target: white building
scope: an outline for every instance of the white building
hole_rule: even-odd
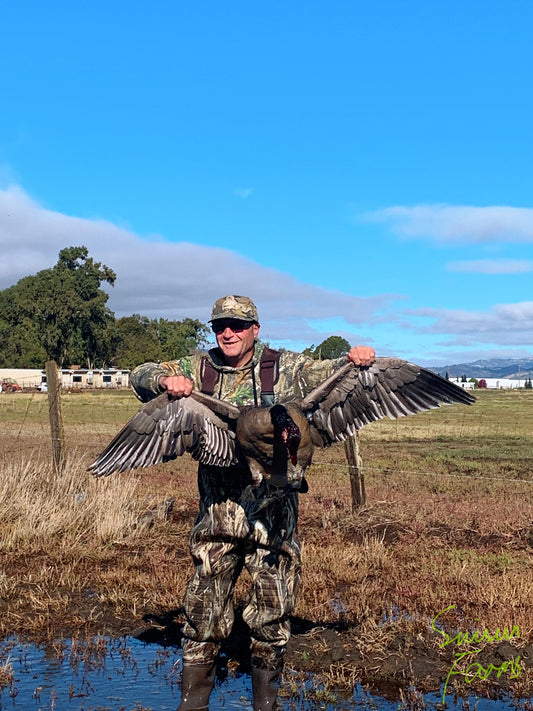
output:
[[[467,390],[473,390],[477,387],[475,382],[466,381],[468,382],[461,382],[461,378],[450,378],[449,380],[454,383],[454,384]]]
[[[509,389],[524,388],[527,378],[518,379],[500,378],[484,378],[488,389]]]
[[[63,389],[79,388],[84,389],[129,387],[129,370],[107,369],[85,369],[72,367],[58,369],[61,384]],[[0,369],[0,381],[11,379],[20,385],[22,389],[45,389],[46,383],[46,377],[45,370],[35,369]]]
[[[450,381],[462,388],[470,390],[476,389],[478,387],[477,383],[481,380],[485,381],[487,385],[487,389],[510,389],[523,388],[528,378],[516,379],[511,379],[501,377],[503,378],[476,378],[476,382],[470,382],[470,378],[465,382],[461,382],[461,378],[450,378]]]

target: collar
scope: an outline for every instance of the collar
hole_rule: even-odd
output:
[[[213,366],[219,371],[225,373],[235,373],[247,371],[255,367],[257,364],[255,346],[254,348],[254,352],[251,359],[243,366],[237,367],[233,367],[226,364],[223,354],[219,347],[214,348],[209,350],[207,355]]]

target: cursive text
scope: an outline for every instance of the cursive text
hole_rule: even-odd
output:
[[[445,703],[446,692],[450,678],[454,675],[464,676],[465,682],[470,684],[476,679],[485,680],[494,672],[498,678],[504,673],[508,673],[510,679],[517,678],[521,671],[519,654],[515,659],[505,661],[499,666],[491,664],[484,668],[479,662],[471,662],[466,669],[456,669],[462,660],[471,655],[475,655],[481,652],[481,648],[455,652],[455,660],[446,679],[443,691],[442,703]],[[472,634],[458,632],[455,636],[450,636],[443,630],[436,626],[440,616],[456,607],[455,605],[451,605],[433,618],[431,628],[436,632],[444,637],[444,641],[437,646],[443,648],[450,644],[454,644],[458,646],[476,644],[483,642],[491,643],[520,638],[520,631],[517,625],[513,626],[510,632],[506,626],[501,631],[498,627],[493,634],[486,629],[482,632],[475,630]]]

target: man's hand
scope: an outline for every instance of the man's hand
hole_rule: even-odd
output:
[[[168,394],[174,397],[186,397],[190,396],[193,390],[193,384],[191,380],[182,375],[174,375],[172,376],[160,376],[158,380],[159,386],[167,390]]]
[[[374,362],[376,358],[374,349],[371,347],[357,345],[359,346],[352,347],[347,356],[348,360],[353,362],[355,365],[364,366],[370,366]]]

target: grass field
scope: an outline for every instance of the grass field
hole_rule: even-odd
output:
[[[448,407],[392,422],[385,420],[364,428],[360,438],[368,505],[352,513],[350,487],[342,444],[317,453],[309,476],[310,492],[300,498],[300,535],[303,546],[304,578],[295,617],[295,633],[287,658],[293,669],[324,671],[335,685],[391,678],[429,684],[442,683],[458,652],[481,647],[482,652],[465,660],[497,665],[520,656],[522,668],[513,683],[508,670],[498,678],[495,672],[481,685],[492,690],[510,685],[522,696],[530,694],[533,675],[533,395],[530,391],[477,391],[478,401],[472,407]],[[124,391],[64,394],[62,404],[68,464],[60,478],[52,473],[47,396],[39,394],[0,394],[0,534],[0,635],[20,634],[41,641],[62,635],[121,634],[143,625],[143,614],[168,615],[179,606],[191,568],[186,541],[197,511],[196,464],[188,457],[146,470],[95,480],[86,474],[87,465],[139,406],[133,395]],[[465,676],[453,678],[455,689],[465,688]],[[246,580],[238,585],[238,599],[246,595]],[[515,632],[508,648],[504,629]],[[417,672],[412,660],[427,660]]]

